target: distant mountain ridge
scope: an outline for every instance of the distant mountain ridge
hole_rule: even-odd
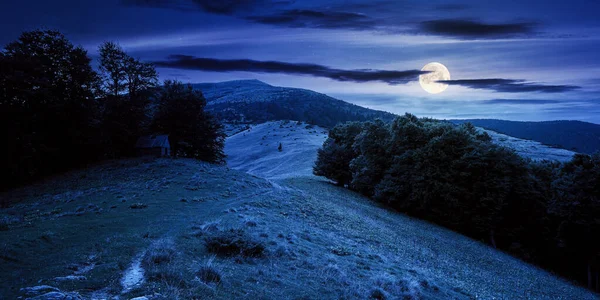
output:
[[[514,137],[537,141],[550,146],[561,148],[581,153],[591,154],[600,150],[600,125],[596,124],[579,121],[545,121],[541,122],[511,121],[492,119],[469,119],[465,120],[449,120],[454,123],[459,124],[469,122],[476,126]]]
[[[314,91],[303,89],[272,86],[258,80],[237,80],[217,83],[208,83],[192,84],[193,88],[201,90],[207,100],[207,110],[214,114],[225,123],[261,123],[278,120],[297,120],[328,128],[332,127],[339,123],[350,121],[362,121],[373,120],[378,118],[387,121],[394,119],[396,115],[387,112],[374,110],[355,105]]]

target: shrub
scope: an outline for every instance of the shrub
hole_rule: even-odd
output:
[[[239,229],[232,229],[225,231],[219,231],[205,237],[204,240],[206,246],[209,252],[219,255],[226,256],[233,256],[240,255],[246,257],[262,257],[265,249],[264,245],[260,242],[255,240],[243,230]]]
[[[129,208],[134,209],[141,209],[146,208],[149,206],[143,203],[135,203],[129,206],[131,207]]]
[[[207,263],[206,265],[202,266],[196,274],[199,279],[203,282],[207,284],[213,283],[216,284],[220,284],[222,279],[220,272],[213,266],[213,258],[211,258]]]

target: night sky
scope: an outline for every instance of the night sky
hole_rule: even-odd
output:
[[[600,123],[600,17],[600,0],[550,1],[546,0],[498,1],[469,0],[460,2],[399,0],[313,1],[259,0],[57,0],[22,0],[3,3],[0,12],[0,43],[4,44],[17,38],[22,31],[40,28],[59,29],[72,41],[86,48],[92,58],[96,58],[98,45],[105,41],[116,41],[135,57],[156,63],[161,79],[176,79],[186,82],[213,82],[240,79],[258,79],[273,85],[306,88],[363,106],[398,113],[410,112],[417,115],[439,118],[493,118],[513,120],[557,120],[572,119]],[[439,94],[428,94],[420,86],[418,80],[419,70],[428,62],[440,62],[448,68],[452,77],[447,90]]]

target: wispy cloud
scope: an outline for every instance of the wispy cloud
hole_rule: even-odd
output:
[[[339,28],[358,30],[376,29],[377,23],[375,20],[363,14],[348,12],[343,12],[329,11],[329,12],[313,10],[287,10],[269,15],[259,16],[251,16],[246,18],[258,23],[274,25],[282,25],[288,27],[313,28],[341,29]]]
[[[208,13],[223,15],[232,15],[252,22],[280,27],[330,29],[342,29],[358,31],[368,30],[388,34],[421,35],[431,35],[442,36],[466,40],[489,39],[504,39],[518,37],[530,37],[539,34],[534,31],[535,23],[498,23],[494,24],[468,19],[433,19],[422,21],[424,17],[408,17],[405,11],[396,8],[415,9],[405,7],[406,4],[390,1],[367,3],[349,3],[344,5],[320,6],[297,8],[293,1],[281,0],[222,0],[218,1],[210,0],[122,0],[125,4],[185,10],[202,11]],[[447,13],[468,9],[466,5],[429,5],[431,11],[443,11]]]
[[[531,105],[552,104],[560,103],[562,102],[558,100],[528,99],[491,99],[489,100],[481,101],[482,104],[512,104],[516,105],[527,104]]]
[[[422,33],[461,38],[472,38],[476,39],[495,38],[505,38],[528,35],[534,34],[534,23],[510,23],[492,24],[469,20],[455,19],[449,20],[434,20],[421,22],[419,29]]]
[[[215,14],[228,15],[232,15],[242,11],[247,11],[262,7],[270,7],[283,4],[288,4],[292,2],[283,0],[279,1],[275,0],[196,0],[122,0],[123,3],[127,5],[148,6],[148,7],[167,8],[181,10],[199,10]]]
[[[451,85],[458,85],[474,89],[486,89],[498,92],[513,93],[530,92],[553,93],[558,93],[572,91],[580,88],[579,86],[567,85],[546,85],[537,83],[533,83],[521,80],[495,78],[493,79],[472,79],[450,80],[437,81]]]
[[[259,61],[246,59],[232,60],[228,60],[209,58],[205,58],[183,55],[171,55],[168,60],[152,62],[158,67],[180,69],[206,71],[228,72],[241,71],[263,73],[280,73],[294,75],[302,75],[327,78],[339,81],[362,82],[371,82],[378,81],[393,85],[406,83],[417,80],[419,75],[427,73],[419,70],[394,71],[386,70],[359,69],[351,70],[337,69],[315,64],[290,63],[275,61]]]

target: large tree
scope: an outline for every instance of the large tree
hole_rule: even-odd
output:
[[[94,156],[97,116],[96,97],[99,85],[99,78],[90,65],[90,59],[84,49],[73,46],[59,31],[47,30],[39,30],[23,33],[17,40],[5,46],[0,57],[0,119],[2,130],[0,134],[5,146],[1,147],[3,164],[2,177],[9,180],[5,183],[10,185],[29,178],[58,171],[87,160]]]
[[[578,274],[583,274],[584,266],[588,287],[600,290],[600,286],[596,286],[600,280],[600,241],[598,237],[600,233],[600,152],[591,156],[578,154],[569,162],[564,165],[560,171],[560,177],[554,182],[555,190],[555,195],[550,207],[552,213],[559,219],[557,242],[561,250],[570,261],[580,268]]]
[[[211,162],[223,162],[225,156],[223,151],[225,135],[221,124],[211,115],[205,111],[206,101],[201,92],[193,89],[191,85],[185,85],[180,82],[167,80],[161,89],[158,98],[158,107],[153,122],[152,127],[154,131],[169,134],[173,154],[177,156],[195,158]]]
[[[99,47],[100,59],[100,70],[102,75],[104,96],[102,102],[104,143],[106,144],[105,151],[108,156],[115,157],[132,154],[134,144],[137,138],[144,133],[150,122],[148,107],[149,102],[158,83],[157,73],[152,64],[143,62],[128,55],[118,44],[111,42],[106,42]]]
[[[322,148],[318,150],[317,159],[313,168],[313,174],[320,176],[324,176],[333,180],[339,185],[343,186],[350,183],[352,179],[352,174],[350,168],[350,164],[353,159],[357,157],[357,153],[353,148],[355,137],[361,132],[363,124],[359,122],[349,122],[335,126],[330,132]]]

